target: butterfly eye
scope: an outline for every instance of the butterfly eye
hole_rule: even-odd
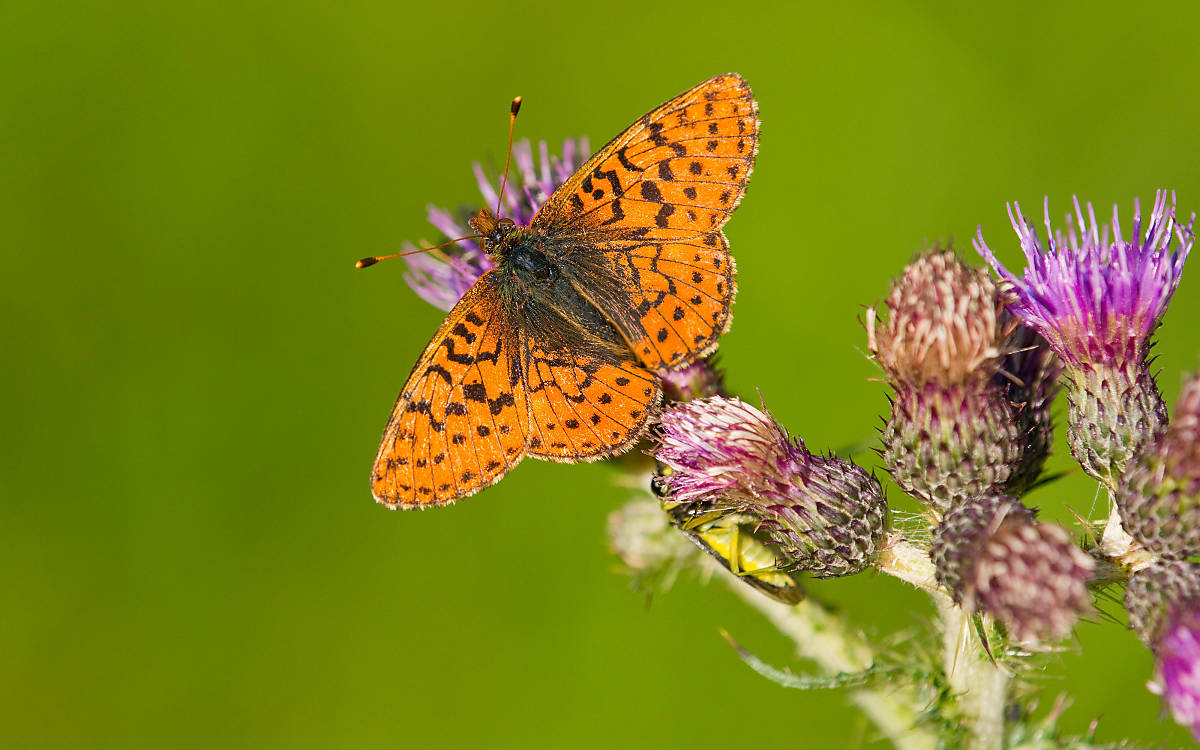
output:
[[[508,234],[515,229],[515,223],[512,219],[506,218],[502,218],[497,223],[497,231],[503,236]]]

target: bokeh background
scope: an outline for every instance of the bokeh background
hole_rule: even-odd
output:
[[[473,159],[502,159],[509,98],[526,97],[517,135],[553,141],[584,133],[599,145],[649,108],[715,73],[738,70],[757,92],[764,124],[758,168],[729,232],[741,276],[735,324],[720,348],[734,389],[761,394],[780,419],[817,449],[869,440],[886,403],[856,319],[914,252],[949,237],[966,249],[978,223],[1005,260],[1018,258],[1004,203],[1017,198],[1036,214],[1047,193],[1057,220],[1075,192],[1107,212],[1161,186],[1177,189],[1184,214],[1200,207],[1199,59],[1190,40],[1200,16],[1194,4],[1007,3],[993,14],[964,3],[421,3],[339,2],[157,3],[112,0],[0,6],[0,327],[6,364],[0,370],[0,723],[6,747],[651,747],[870,747],[875,736],[835,693],[788,692],[751,673],[717,634],[721,626],[773,663],[792,666],[789,644],[720,585],[686,579],[650,603],[631,590],[605,545],[605,516],[629,497],[609,466],[526,463],[495,488],[449,509],[391,514],[371,501],[366,480],[380,431],[405,374],[443,315],[407,290],[399,262],[356,273],[353,260],[436,234],[424,223],[425,205],[474,203]],[[1099,738],[1187,744],[1144,688],[1152,663],[1110,603],[1038,680],[1044,707],[1062,690],[1075,697],[1063,724],[1078,731],[1101,715]],[[812,587],[879,639],[918,630],[931,614],[925,600],[888,579],[866,576]],[[1183,373],[1200,363],[1200,259],[1194,259],[1159,337],[1162,390],[1173,402]],[[1093,512],[1094,485],[1076,473],[1032,496],[1051,519]],[[1062,439],[1052,468],[1071,469]]]

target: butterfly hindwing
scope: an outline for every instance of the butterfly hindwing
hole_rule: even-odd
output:
[[[626,295],[641,323],[628,333],[639,361],[650,370],[679,367],[710,351],[730,324],[734,287],[734,268],[722,227],[741,198],[754,164],[758,139],[757,105],[743,79],[731,74],[712,78],[645,115],[597,153],[567,182],[554,193],[534,219],[534,228],[561,242],[574,244],[605,256],[613,272],[627,279]]]
[[[377,500],[387,506],[408,508],[444,505],[494,483],[522,458],[525,451],[528,408],[512,337],[508,334],[509,322],[501,303],[495,271],[481,277],[453,309],[419,359],[394,406],[372,472],[372,490]]]
[[[690,362],[714,348],[718,339],[729,327],[736,288],[734,263],[722,233],[714,232],[699,239],[643,244],[612,255],[614,264],[631,268],[641,297],[635,309],[645,335],[634,343],[638,358],[650,368],[669,367]]]
[[[529,455],[550,460],[568,462],[599,459],[624,452],[640,437],[662,393],[657,379],[635,362],[613,364],[582,357],[568,358],[541,350],[534,345],[530,358],[531,365],[528,373],[530,417]]]

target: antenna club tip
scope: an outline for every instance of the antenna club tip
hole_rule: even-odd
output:
[[[366,268],[375,264],[380,260],[376,257],[368,257],[359,260],[355,263],[355,267],[358,269]]]
[[[512,115],[516,116],[518,113],[522,103],[522,97],[517,95],[512,101],[510,109]]]

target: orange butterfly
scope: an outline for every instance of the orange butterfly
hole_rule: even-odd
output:
[[[759,125],[756,103],[744,79],[732,74],[712,78],[644,115],[598,152],[550,196],[526,228],[482,209],[469,221],[496,266],[482,275],[456,304],[415,365],[392,411],[372,471],[372,495],[391,509],[445,505],[495,483],[525,456],[564,462],[597,460],[627,451],[643,433],[662,393],[655,371],[680,369],[713,350],[730,323],[735,288],[734,265],[722,227],[742,196],[756,157]]]

